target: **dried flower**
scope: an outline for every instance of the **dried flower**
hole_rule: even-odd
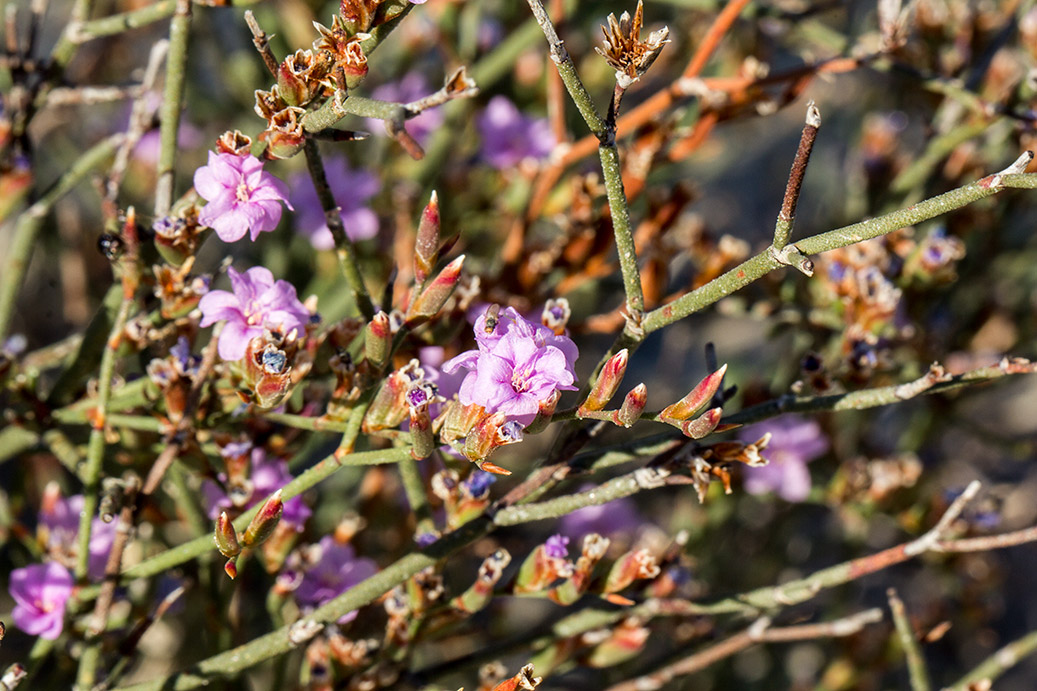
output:
[[[209,203],[200,210],[198,217],[199,223],[213,228],[223,242],[239,241],[248,231],[253,242],[260,233],[273,230],[280,221],[283,202],[292,210],[285,184],[269,173],[263,171],[263,162],[251,155],[241,156],[210,151],[207,165],[196,170],[194,177],[194,186],[199,195]]]
[[[477,404],[484,407],[488,413],[500,412],[526,425],[535,418],[540,408],[540,402],[547,399],[557,390],[575,390],[574,362],[579,353],[574,342],[566,336],[559,336],[544,326],[528,321],[510,306],[501,312],[496,324],[488,323],[486,314],[477,319],[474,330],[478,349],[463,353],[444,364],[443,370],[450,374],[461,367],[471,370],[462,383],[459,393],[460,402],[465,405]]]
[[[54,561],[43,564],[34,564],[11,572],[9,590],[11,596],[16,603],[12,613],[15,624],[26,633],[50,640],[56,639],[62,632],[66,605],[71,596],[74,583],[72,575],[64,566]]]
[[[534,118],[523,115],[510,100],[503,96],[495,96],[490,100],[482,114],[477,119],[477,126],[482,142],[481,156],[489,165],[499,170],[511,169],[527,158],[540,160],[549,156],[555,145],[555,137],[546,118]]]
[[[379,232],[379,218],[368,206],[368,201],[381,190],[381,182],[377,175],[363,168],[351,169],[345,157],[328,157],[325,161],[326,176],[329,187],[339,207],[340,214],[347,237],[354,242],[372,238]],[[315,249],[322,250],[334,249],[335,244],[324,213],[308,173],[302,172],[291,178],[291,198],[298,211],[294,216],[296,230],[308,238]]]
[[[624,12],[618,21],[613,13],[608,16],[608,27],[602,26],[604,49],[595,47],[596,51],[616,70],[616,80],[620,88],[625,89],[638,80],[656,60],[663,47],[668,41],[668,28],[664,27],[651,33],[645,41],[641,40],[640,35],[643,23],[643,2],[639,1],[632,21],[629,13]]]
[[[750,426],[741,431],[740,437],[745,440],[755,439],[770,433],[770,439],[766,453],[769,463],[763,466],[745,468],[745,488],[749,493],[758,494],[774,491],[787,501],[794,502],[803,501],[810,492],[810,476],[806,464],[827,452],[829,443],[816,420],[805,419],[795,415],[788,415]]]
[[[203,315],[200,326],[205,327],[220,321],[226,322],[219,338],[218,351],[221,358],[226,361],[240,360],[244,355],[250,340],[263,334],[265,330],[277,331],[287,336],[294,330],[298,336],[304,333],[310,314],[298,299],[294,286],[283,280],[274,281],[272,273],[264,267],[253,267],[242,274],[229,267],[228,272],[234,293],[220,290],[209,291],[198,303]]]

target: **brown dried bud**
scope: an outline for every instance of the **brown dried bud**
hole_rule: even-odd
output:
[[[252,144],[251,138],[236,129],[224,132],[217,140],[215,149],[220,153],[227,153],[239,156],[244,156],[249,154],[251,150]]]
[[[284,100],[291,106],[304,106],[308,103],[322,91],[320,83],[324,76],[321,69],[323,63],[314,59],[313,51],[300,49],[293,54],[286,57],[279,67],[277,76],[279,89]]]
[[[616,71],[616,80],[620,88],[626,89],[643,75],[657,58],[663,47],[668,41],[668,28],[666,27],[651,33],[646,40],[642,41],[640,35],[643,23],[643,3],[639,0],[633,20],[627,12],[623,13],[618,21],[613,13],[608,16],[608,27],[602,26],[604,37],[603,48],[594,48]]]

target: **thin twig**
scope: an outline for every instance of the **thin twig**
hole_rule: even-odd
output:
[[[245,10],[244,17],[246,22],[253,36],[253,43],[262,58],[264,63],[271,75],[277,77],[279,68],[278,63],[269,45],[269,37],[260,26],[251,10]]]
[[[897,594],[895,589],[889,588],[886,592],[898,639],[904,652],[909,671],[909,677],[912,691],[927,691],[931,688],[924,658],[917,639],[908,618],[904,604]]]
[[[788,642],[850,636],[856,634],[866,626],[882,620],[882,611],[876,608],[834,621],[777,628],[771,628],[769,619],[760,619],[742,631],[709,647],[646,675],[611,686],[607,691],[638,691],[661,688],[674,679],[696,673],[724,659],[755,645],[766,643]]]
[[[790,239],[794,224],[796,210],[804,177],[817,133],[821,123],[820,113],[812,100],[807,105],[806,120],[794,160],[792,165],[781,208],[776,225],[772,245],[775,251],[779,251],[784,248]]]
[[[191,0],[177,0],[175,12],[170,25],[169,44],[164,95],[160,113],[160,149],[157,173],[154,210],[157,217],[162,217],[168,214],[172,204],[175,178],[175,167],[178,135],[186,74],[187,48],[189,38],[192,6]]]

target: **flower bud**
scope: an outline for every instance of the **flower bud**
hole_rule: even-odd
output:
[[[595,566],[604,556],[610,544],[610,540],[595,533],[591,533],[584,538],[582,553],[575,566],[572,576],[549,593],[549,597],[558,604],[565,605],[573,604],[585,593],[591,582]]]
[[[422,212],[416,237],[414,257],[414,271],[416,284],[421,285],[430,274],[437,260],[440,240],[440,214],[437,193],[432,191],[430,200]]]
[[[596,381],[587,398],[579,408],[579,413],[602,410],[609,402],[615,394],[625,373],[628,363],[629,354],[627,349],[622,349],[608,360],[602,368]]]
[[[727,368],[726,363],[720,369],[704,378],[695,388],[679,401],[667,407],[658,416],[663,419],[682,421],[690,418],[710,401],[720,386]]]
[[[538,434],[546,428],[552,419],[558,403],[561,397],[561,391],[556,389],[549,394],[548,397],[538,402],[538,410],[537,415],[531,423],[525,428],[525,432],[532,434]]]
[[[709,410],[698,418],[680,423],[679,427],[684,434],[688,437],[696,440],[704,438],[713,432],[719,423],[722,413],[722,409],[718,407]]]
[[[454,398],[447,402],[442,411],[436,420],[441,440],[445,443],[451,443],[459,439],[465,439],[474,426],[486,415],[484,407],[476,404],[464,405]]]
[[[251,400],[262,408],[268,409],[278,406],[290,392],[292,385],[290,357],[286,351],[279,348],[269,339],[262,336],[251,339],[243,359],[245,384],[251,396]]]
[[[464,455],[471,461],[476,462],[480,469],[500,474],[511,474],[498,466],[486,462],[486,458],[498,447],[519,442],[524,438],[521,424],[515,420],[507,421],[505,413],[498,412],[483,418],[470,430],[465,440]]]
[[[459,596],[452,601],[453,607],[467,613],[473,613],[484,608],[492,598],[494,585],[499,581],[511,560],[510,552],[501,548],[485,559],[479,570],[475,583]]]
[[[364,334],[364,344],[365,356],[370,364],[379,370],[385,367],[388,362],[391,351],[392,337],[388,315],[384,311],[379,311],[366,326]]]
[[[573,564],[567,558],[567,550],[568,538],[556,534],[550,538],[543,544],[537,546],[527,557],[520,568],[514,588],[514,594],[533,593],[543,591],[554,582],[572,576],[573,572]]]
[[[641,652],[649,636],[650,631],[635,617],[631,617],[624,620],[609,632],[609,636],[595,647],[586,658],[586,665],[595,668],[602,668],[618,665],[631,659]]]
[[[645,383],[640,383],[627,394],[620,409],[613,413],[613,420],[615,424],[629,428],[639,420],[641,414],[645,409],[647,401],[647,391]]]
[[[224,556],[230,558],[236,557],[241,552],[241,548],[236,531],[226,512],[221,512],[216,521],[215,532],[215,539],[216,545],[220,553]]]
[[[636,580],[641,579],[652,579],[658,576],[660,571],[655,558],[645,548],[634,551],[630,551],[625,554],[614,564],[607,577],[603,590],[604,594],[611,595],[623,590]]]
[[[383,382],[365,416],[362,429],[366,432],[374,430],[395,428],[407,417],[409,407],[405,396],[415,381],[414,377],[423,378],[423,372],[420,367],[414,368],[410,365],[390,373]]]
[[[232,580],[236,578],[237,574],[236,557],[232,557],[225,563],[224,568],[225,572]]]
[[[410,452],[412,457],[416,460],[420,460],[429,457],[436,448],[430,415],[427,406],[419,408],[412,408],[409,415],[411,440],[412,446]]]
[[[249,524],[244,533],[242,540],[243,546],[252,547],[261,544],[273,533],[279,522],[283,511],[282,490],[279,489],[266,500]]]
[[[567,298],[547,299],[541,317],[541,321],[543,325],[552,330],[555,334],[560,336],[564,334],[569,320],[571,316],[571,310]]]
[[[407,323],[412,326],[426,321],[437,314],[450,297],[458,282],[465,256],[461,255],[446,266],[421,292],[411,303],[406,314]]]

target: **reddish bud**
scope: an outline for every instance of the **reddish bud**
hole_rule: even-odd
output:
[[[391,351],[392,339],[392,334],[388,315],[384,311],[379,311],[366,326],[364,336],[365,357],[376,369],[382,369],[388,362]]]
[[[627,552],[615,563],[609,573],[602,593],[609,594],[617,593],[627,587],[637,579],[652,579],[658,576],[660,571],[655,558],[645,548],[640,550]]]
[[[241,548],[236,531],[226,512],[221,512],[216,521],[214,540],[219,551],[224,556],[230,558],[236,557],[241,552]]]
[[[317,83],[310,74],[314,64],[313,53],[309,50],[297,50],[294,54],[288,55],[279,67],[277,76],[278,86],[283,99],[291,106],[305,106],[316,94],[313,88]]]
[[[539,686],[543,678],[533,676],[534,672],[534,668],[532,664],[527,664],[520,672],[513,677],[502,682],[493,688],[493,691],[531,691]]]
[[[232,580],[236,578],[237,574],[236,557],[230,559],[225,563],[224,568],[225,572]]]
[[[416,284],[421,285],[430,274],[437,260],[440,240],[440,214],[437,193],[433,191],[429,202],[423,210],[417,232],[414,256],[414,271]]]
[[[646,406],[647,400],[647,391],[645,383],[640,383],[627,394],[620,409],[613,413],[613,421],[618,425],[625,427],[630,427],[638,421]]]
[[[482,609],[488,604],[493,594],[493,588],[503,575],[503,571],[511,561],[510,553],[503,548],[498,550],[485,559],[479,570],[475,583],[459,596],[452,601],[452,605],[457,609],[467,613],[473,613]]]
[[[704,378],[695,388],[679,401],[665,408],[660,414],[659,418],[680,421],[689,419],[711,400],[720,386],[727,368],[726,363],[720,369]]]
[[[522,441],[523,435],[522,425],[516,421],[507,421],[504,413],[498,412],[483,418],[476,423],[465,438],[464,454],[469,460],[480,464],[480,468],[487,471],[507,474],[511,473],[494,465],[485,463],[485,459],[498,447],[515,443]]]
[[[280,520],[283,511],[282,490],[279,489],[267,499],[248,525],[243,535],[242,542],[246,547],[252,547],[260,544],[270,537]]]
[[[716,428],[720,420],[722,413],[722,409],[718,407],[709,410],[701,416],[693,420],[688,420],[680,423],[679,427],[684,434],[692,439],[701,439],[712,433]]]
[[[459,280],[465,256],[461,255],[446,266],[421,292],[412,302],[408,309],[406,317],[409,325],[414,325],[426,321],[437,314],[450,297],[454,290]]]
[[[626,370],[628,363],[629,354],[627,349],[622,349],[608,360],[602,368],[596,381],[586,400],[579,408],[579,412],[598,411],[603,409],[613,397],[618,389]]]

